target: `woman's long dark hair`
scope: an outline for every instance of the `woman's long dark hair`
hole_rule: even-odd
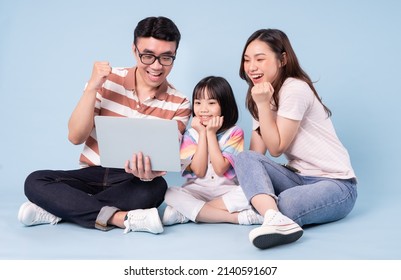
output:
[[[253,84],[246,73],[244,67],[245,53],[249,44],[255,40],[259,40],[267,44],[275,54],[277,59],[281,60],[284,52],[286,55],[286,64],[280,68],[277,78],[272,83],[274,90],[271,103],[277,111],[278,110],[279,104],[279,98],[278,94],[285,80],[290,77],[299,79],[307,83],[320,103],[321,103],[329,118],[332,114],[331,111],[323,103],[314,86],[310,78],[300,65],[288,38],[284,32],[276,29],[260,29],[252,34],[248,39],[245,45],[242,55],[239,73],[240,77],[247,82],[249,86],[246,98],[246,106],[255,120],[259,120],[258,113],[256,105],[251,96],[251,91]]]

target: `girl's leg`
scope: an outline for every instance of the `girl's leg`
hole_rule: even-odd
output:
[[[225,206],[222,198],[218,198],[214,200],[207,203],[206,202],[199,212],[196,218],[196,222],[213,223],[229,223],[238,224],[238,212],[230,213]]]
[[[234,185],[222,185],[217,188],[213,187],[208,188],[203,186],[190,185],[180,188],[169,188],[166,193],[165,200],[168,205],[174,209],[174,211],[169,208],[164,216],[163,221],[165,225],[169,225],[177,223],[181,223],[186,220],[179,217],[177,219],[173,216],[180,216],[173,211],[178,212],[194,222],[215,223],[252,224],[262,224],[263,218],[253,211],[240,186]],[[247,212],[239,214],[242,210],[247,210]]]
[[[205,204],[205,200],[202,196],[198,194],[193,190],[188,187],[171,187],[167,189],[164,199],[167,205],[171,207],[178,212],[188,219],[195,222],[199,212]],[[167,225],[173,224],[166,220],[168,217],[165,214],[163,221]]]
[[[186,217],[194,222],[217,223],[231,223],[238,224],[238,212],[231,212],[228,210],[222,195],[223,194],[229,193],[229,190],[236,190],[243,191],[238,187],[234,186],[220,186],[218,192],[213,194],[204,187],[200,187],[195,185],[175,188],[169,188],[166,193],[165,200],[166,204]],[[250,207],[245,197],[243,195],[241,203],[241,207],[245,206]],[[164,224],[172,224],[168,221],[167,216],[164,220]],[[181,221],[184,219],[177,219],[177,222]],[[214,198],[216,194],[219,196]],[[235,197],[234,193],[231,197]]]

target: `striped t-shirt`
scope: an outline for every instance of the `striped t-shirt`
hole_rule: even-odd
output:
[[[180,132],[184,133],[187,124],[191,113],[191,105],[189,99],[177,90],[166,81],[160,85],[155,97],[149,98],[142,102],[140,102],[135,90],[135,79],[136,67],[132,68],[113,68],[112,72],[97,93],[94,111],[95,115],[124,117],[137,118],[157,118],[177,120]],[[80,157],[80,163],[81,167],[93,166],[100,165],[100,161],[98,145],[96,135],[96,128],[94,127],[90,135],[86,141]]]

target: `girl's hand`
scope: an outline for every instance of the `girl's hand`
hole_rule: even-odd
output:
[[[191,127],[194,128],[200,135],[200,133],[205,131],[206,130],[205,126],[201,123],[199,118],[195,116],[194,116],[191,123]]]
[[[251,90],[251,94],[253,99],[256,104],[269,103],[271,99],[274,92],[274,89],[270,82],[264,82],[263,83],[259,83],[254,85]]]
[[[223,116],[213,116],[215,117],[211,117],[208,121],[208,123],[206,127],[207,132],[210,132],[217,133],[218,130],[222,127],[223,123]]]

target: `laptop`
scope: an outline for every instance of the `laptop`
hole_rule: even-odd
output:
[[[101,164],[103,167],[118,168],[123,168],[126,161],[131,159],[134,153],[142,152],[144,156],[149,156],[151,161],[152,170],[158,171],[181,172],[180,159],[180,141],[181,135],[178,129],[177,121],[173,120],[159,119],[151,119],[104,116],[95,116],[95,124]]]

